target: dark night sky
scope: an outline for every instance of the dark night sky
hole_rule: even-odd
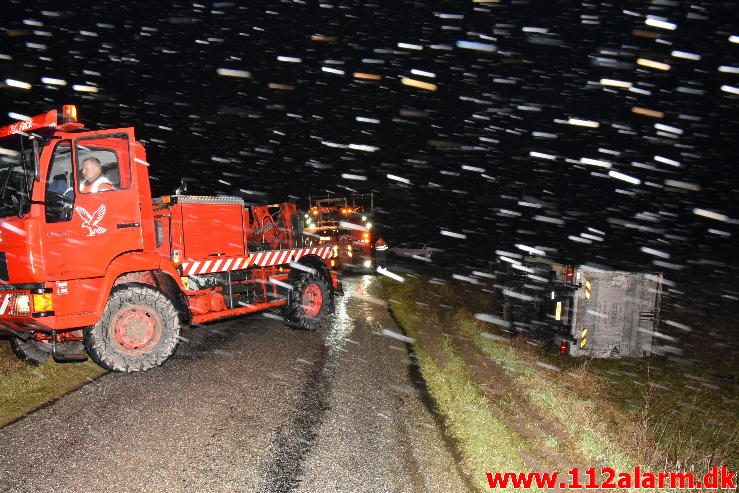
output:
[[[515,244],[552,248],[553,257],[613,264],[628,262],[677,274],[683,266],[722,261],[718,269],[733,276],[737,226],[737,120],[739,45],[728,38],[739,31],[734,1],[524,2],[476,3],[468,1],[375,1],[320,2],[172,2],[6,2],[0,21],[0,114],[6,121],[8,112],[33,115],[69,102],[77,104],[83,121],[91,127],[133,125],[147,147],[155,193],[170,193],[183,175],[190,180],[191,192],[236,194],[258,203],[327,192],[375,190],[381,213],[377,219],[391,243],[415,238],[451,248],[474,259],[492,258],[494,249],[515,250]],[[402,76],[438,85],[435,92],[402,85]],[[675,30],[646,25],[647,15],[676,24]],[[667,71],[637,65],[639,57],[671,65]],[[726,222],[693,213],[696,207],[729,216]],[[7,78],[32,84],[30,91],[1,85]],[[635,114],[634,106],[664,113],[662,119]],[[597,128],[567,124],[570,117],[597,122]],[[355,78],[355,71],[383,76],[378,82]],[[64,79],[66,87],[42,83],[41,77]],[[631,89],[602,83],[603,78],[631,83]],[[642,252],[643,246],[669,254],[669,259]],[[459,41],[483,43],[484,50],[464,48]],[[80,92],[74,85],[96,86],[98,93]],[[442,229],[467,236],[463,239],[440,235]],[[234,70],[247,78],[224,75],[223,69]],[[623,176],[640,180],[638,186],[622,180]]]

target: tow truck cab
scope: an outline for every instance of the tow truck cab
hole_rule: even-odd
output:
[[[0,268],[0,314],[13,317],[3,320],[3,325],[17,329],[64,329],[95,324],[102,303],[106,272],[115,265],[114,259],[123,252],[155,250],[155,238],[151,195],[145,150],[135,137],[133,128],[87,131],[77,122],[75,106],[65,106],[61,116],[56,110],[0,128]],[[82,162],[91,158],[100,161],[102,174],[112,185],[112,190],[84,194],[77,186],[83,179],[79,172]]]

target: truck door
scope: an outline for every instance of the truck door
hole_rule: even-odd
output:
[[[49,264],[49,275],[63,279],[96,277],[104,275],[110,262],[121,253],[142,249],[143,245],[138,194],[131,170],[130,147],[131,136],[124,131],[117,130],[109,133],[101,132],[83,134],[75,139],[73,144],[69,141],[63,141],[52,155],[46,186],[47,204],[63,202],[64,206],[47,207],[46,215],[47,229],[47,241],[55,257]],[[55,200],[65,176],[64,200]]]

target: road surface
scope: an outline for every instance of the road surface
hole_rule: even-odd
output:
[[[370,276],[345,278],[346,295],[337,299],[337,308],[324,329],[314,333],[288,330],[277,319],[259,315],[187,330],[178,354],[163,367],[141,374],[108,374],[0,431],[0,491],[25,492],[57,491],[216,492],[446,492],[467,491],[455,462],[443,440],[437,422],[422,401],[405,343],[380,334],[383,329],[400,333],[381,298],[379,280]]]

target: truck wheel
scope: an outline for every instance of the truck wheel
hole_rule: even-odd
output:
[[[288,304],[285,309],[286,324],[290,327],[313,331],[321,327],[329,308],[329,294],[327,280],[319,273],[301,272],[293,281],[293,289]]]
[[[97,364],[111,371],[126,372],[144,371],[162,364],[175,353],[179,339],[180,325],[178,314],[171,301],[161,293],[149,287],[135,286],[114,291],[109,298],[104,312],[97,324],[87,330],[85,334],[85,346],[89,355]]]
[[[49,342],[35,339],[24,340],[20,338],[15,337],[10,340],[11,349],[19,359],[32,365],[37,366],[43,365],[51,357],[51,345]]]

